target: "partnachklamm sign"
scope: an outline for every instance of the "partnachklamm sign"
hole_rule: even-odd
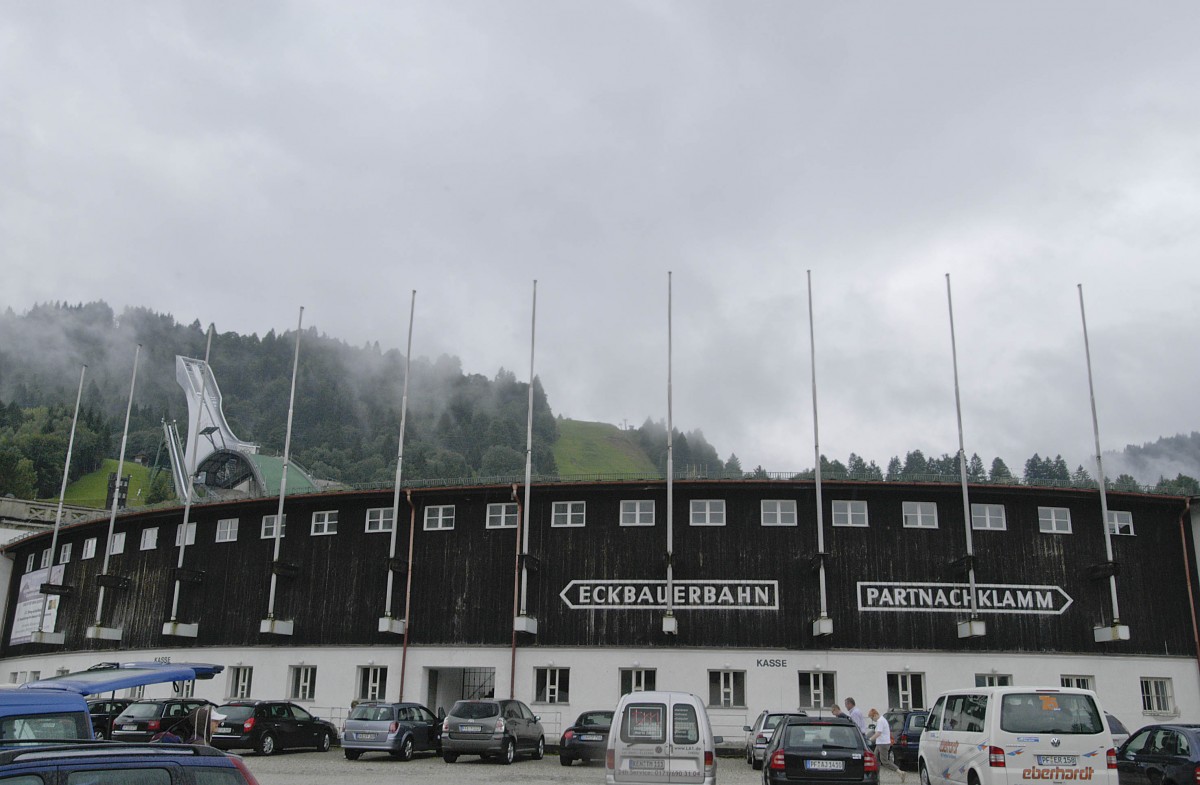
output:
[[[671,606],[675,609],[707,610],[718,609],[779,610],[778,580],[674,580],[671,586]],[[668,594],[666,580],[572,580],[559,595],[565,604],[572,609],[638,609],[655,610],[668,608]]]
[[[971,598],[970,583],[858,582],[858,610],[865,611],[908,612],[958,612],[971,610]],[[1013,614],[1061,615],[1074,601],[1061,587],[1046,585],[1016,585],[976,584],[976,611],[980,613]]]

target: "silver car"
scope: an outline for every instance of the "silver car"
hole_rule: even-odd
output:
[[[342,745],[346,759],[355,760],[364,752],[387,752],[394,758],[406,761],[411,760],[416,751],[440,751],[441,723],[428,708],[419,704],[370,701],[360,703],[352,710],[343,727]]]
[[[753,726],[747,725],[742,727],[747,733],[745,744],[745,754],[746,762],[751,765],[754,770],[761,770],[764,762],[764,752],[774,734],[775,729],[788,718],[794,716],[807,716],[804,711],[794,711],[790,712],[765,710],[760,713]]]
[[[528,753],[535,761],[544,757],[545,738],[540,719],[521,701],[509,699],[497,700],[461,700],[456,702],[442,724],[441,746],[443,759],[448,763],[454,763],[461,754],[474,754],[486,758],[493,758],[504,764],[512,763],[518,753]]]

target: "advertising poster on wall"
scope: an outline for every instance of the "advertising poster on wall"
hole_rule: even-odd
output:
[[[11,645],[31,642],[33,633],[41,629],[48,632],[54,631],[60,597],[55,595],[44,596],[39,590],[43,583],[61,584],[64,576],[64,565],[58,565],[33,571],[22,576],[15,606],[15,613],[9,643]],[[45,600],[44,624],[39,624],[42,620],[42,609]]]

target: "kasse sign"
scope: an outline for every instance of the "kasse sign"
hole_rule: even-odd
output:
[[[761,610],[779,610],[778,580],[674,580],[670,588],[671,607],[675,609],[705,610],[728,609]],[[668,588],[665,580],[572,580],[559,595],[570,609],[625,609],[660,610],[668,608]]]
[[[959,612],[971,610],[971,586],[967,583],[867,582],[859,582],[857,586],[858,594],[858,610],[864,611],[907,612]],[[978,613],[1011,614],[1061,615],[1074,601],[1061,587],[1045,585],[1019,585],[975,584],[975,608]]]

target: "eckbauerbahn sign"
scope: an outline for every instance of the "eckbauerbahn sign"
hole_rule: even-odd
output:
[[[671,608],[692,610],[779,610],[778,580],[674,580],[671,586]],[[570,609],[630,609],[659,610],[668,608],[666,580],[615,580],[572,580],[559,595]]]
[[[961,612],[971,610],[971,592],[969,583],[875,582],[857,582],[858,610],[863,611],[906,612]],[[1061,587],[1045,585],[976,584],[976,611],[980,613],[1011,614],[1061,615],[1074,601]]]

